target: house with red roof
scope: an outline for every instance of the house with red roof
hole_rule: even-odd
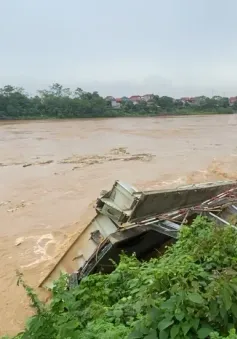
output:
[[[191,97],[184,97],[180,98],[180,99],[184,105],[185,103],[194,104],[195,102],[195,98]]]
[[[120,98],[115,98],[112,96],[108,96],[104,99],[107,101],[111,103],[112,108],[120,108],[122,99]]]
[[[115,98],[115,99],[111,101],[111,103],[112,107],[117,109],[121,107],[121,102],[122,102],[121,98]]]
[[[182,97],[180,100],[184,102],[189,102],[190,103],[195,101],[195,98],[189,97]]]
[[[141,96],[139,95],[134,95],[132,96],[128,99],[132,102],[134,103],[132,104],[138,104],[141,100]]]

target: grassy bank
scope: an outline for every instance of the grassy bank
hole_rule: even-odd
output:
[[[161,258],[152,259],[148,262],[139,262],[134,256],[130,257],[122,256],[119,264],[111,274],[107,275],[95,274],[84,279],[79,286],[69,291],[66,288],[67,276],[62,276],[53,289],[53,295],[52,302],[48,305],[41,303],[31,289],[25,285],[20,275],[19,282],[23,284],[30,298],[36,315],[28,320],[25,330],[14,338],[23,339],[79,339],[152,339],[211,338],[215,339],[222,338],[237,339],[235,332],[237,324],[237,243],[236,230],[230,227],[221,228],[198,216],[191,227],[183,227],[178,240]]]

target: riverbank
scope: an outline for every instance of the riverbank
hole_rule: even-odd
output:
[[[28,95],[24,89],[7,85],[0,89],[0,119],[37,119],[56,118],[60,119],[67,118],[91,118],[114,117],[128,117],[170,115],[178,115],[223,114],[231,114],[237,110],[237,100],[233,103],[226,97],[215,97],[211,98],[204,96],[177,99],[167,96],[152,95],[146,96],[136,96],[117,98],[111,96],[104,98],[96,91],[90,93],[78,88],[74,91],[64,87],[58,83],[54,83],[47,89],[40,90],[34,95]]]
[[[170,117],[195,116],[208,116],[213,115],[211,116],[219,115],[217,116],[224,115],[229,115],[236,114],[236,112],[228,113],[224,112],[216,113],[218,112],[193,111],[191,112],[184,112],[176,113],[178,112],[168,113],[162,112],[158,114],[147,114],[147,115],[136,113],[138,114],[123,113],[125,114],[117,114],[115,111],[113,114],[103,115],[104,116],[91,115],[89,114],[85,116],[80,116],[76,117],[72,116],[65,116],[61,117],[55,116],[56,117],[48,116],[27,116],[13,117],[9,119],[9,117],[5,119],[0,117],[0,121],[31,121],[29,120],[35,121],[40,120],[38,121],[48,120],[46,121],[67,120],[75,120],[96,119],[119,118],[150,118],[155,117],[159,118]]]

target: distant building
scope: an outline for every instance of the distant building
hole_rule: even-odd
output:
[[[117,98],[111,101],[111,103],[112,107],[117,109],[121,107],[122,98],[121,100],[121,98]]]
[[[141,100],[148,102],[149,101],[153,99],[154,95],[152,94],[148,94],[141,96]]]
[[[195,102],[195,98],[191,97],[183,97],[179,99],[183,102],[184,105],[185,103],[194,104]]]
[[[132,96],[128,99],[134,104],[138,104],[141,100],[141,96],[137,95],[133,95],[135,96]]]
[[[121,104],[121,99],[119,98],[116,99],[112,96],[107,96],[106,98],[105,96],[105,100],[109,103],[110,101],[112,108],[120,108]]]
[[[237,97],[230,97],[229,100],[229,105],[231,106],[237,101]]]
[[[125,102],[130,100],[129,99],[129,98],[125,96],[121,97],[121,100]]]

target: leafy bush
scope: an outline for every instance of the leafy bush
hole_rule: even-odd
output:
[[[28,294],[36,311],[36,315],[28,321],[24,332],[15,337],[19,339],[74,339],[78,338],[89,339],[126,339],[207,338],[218,339],[222,338],[237,339],[235,330],[237,323],[237,243],[236,230],[230,227],[219,228],[206,219],[198,217],[191,227],[182,227],[178,241],[160,258],[152,259],[148,262],[139,262],[135,256],[129,257],[122,255],[120,262],[113,272],[107,275],[95,274],[83,279],[79,286],[69,291],[66,288],[67,276],[62,276],[56,283],[52,291],[53,295],[52,302],[47,306],[40,303],[36,295],[25,285]]]

